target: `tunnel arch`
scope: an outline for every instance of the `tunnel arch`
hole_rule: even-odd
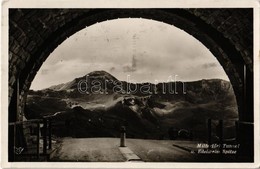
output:
[[[220,63],[228,76],[233,87],[237,100],[240,120],[253,121],[252,106],[246,109],[251,111],[246,114],[244,109],[245,93],[245,75],[247,76],[246,80],[249,88],[252,82],[253,59],[252,52],[253,46],[252,38],[253,40],[252,10],[244,9],[32,9],[9,9],[9,99],[9,121],[15,121],[16,115],[11,113],[16,112],[15,108],[16,100],[17,80],[19,77],[19,82],[20,106],[22,110],[26,100],[27,93],[30,87],[32,81],[43,63],[53,50],[67,38],[83,28],[103,21],[120,18],[138,18],[151,19],[173,25],[183,30],[198,40],[210,50]],[[248,95],[249,97],[251,93],[249,89]]]
[[[151,19],[173,25],[183,30],[198,40],[212,52],[222,66],[229,78],[235,93],[238,106],[239,115],[237,140],[241,145],[238,154],[242,161],[253,161],[254,151],[254,144],[253,79],[253,8],[213,8],[197,9],[193,8],[185,9],[172,9],[168,8],[162,9],[156,8],[114,9],[25,9],[14,9],[9,9],[9,93],[8,117],[10,122],[21,120],[22,115],[28,91],[32,81],[43,63],[53,50],[67,38],[85,27],[103,21],[120,18],[138,18]],[[12,153],[12,143],[9,143],[9,157]],[[9,130],[9,141],[11,142],[12,134]],[[20,104],[17,105],[18,99]]]

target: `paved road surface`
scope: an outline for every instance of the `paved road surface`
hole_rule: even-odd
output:
[[[130,149],[144,161],[147,162],[167,162],[194,161],[194,155],[189,152],[174,146],[173,145],[174,141],[168,140],[152,140],[132,139],[127,139],[126,144]]]
[[[125,159],[119,150],[118,146],[119,144],[119,139],[109,138],[63,138],[61,145],[53,155],[54,156],[50,159],[53,161],[71,161],[92,162],[121,162],[125,161]]]
[[[119,145],[120,141],[119,138],[64,138],[60,146],[57,150],[53,155],[52,160],[55,161],[80,161],[103,162],[122,162],[126,160],[119,150]],[[193,161],[195,156],[188,152],[177,147],[171,146],[175,141],[165,140],[153,140],[131,139],[126,139],[126,146],[128,147],[138,156],[145,162],[166,162]]]

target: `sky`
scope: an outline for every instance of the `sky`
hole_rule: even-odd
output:
[[[127,18],[129,19],[117,19],[98,23],[85,28],[68,38],[54,50],[43,64],[32,83],[31,89],[38,90],[46,88],[55,85],[68,82],[78,77],[81,77],[93,71],[102,70],[106,71],[116,77],[117,79],[126,81],[128,76],[134,83],[149,82],[153,83],[160,82],[164,82],[168,80],[170,76],[175,77],[179,81],[192,81],[196,80],[217,78],[227,80],[229,80],[223,69],[215,57],[202,43],[184,31],[174,26],[152,20]]]

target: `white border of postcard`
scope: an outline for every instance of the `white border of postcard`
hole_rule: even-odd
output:
[[[259,125],[260,120],[259,113],[259,70],[260,51],[259,50],[259,8],[260,0],[76,0],[2,0],[2,21],[1,26],[2,30],[1,61],[1,99],[1,114],[1,146],[2,150],[1,157],[2,167],[5,168],[259,168],[259,154],[260,146],[259,138],[260,134]],[[7,129],[8,123],[8,9],[11,8],[166,8],[164,7],[171,8],[254,8],[254,95],[254,118],[255,116],[254,137],[255,144],[254,146],[255,152],[254,159],[254,163],[192,163],[188,162],[184,163],[154,163],[122,162],[124,163],[101,162],[97,163],[93,162],[84,162],[86,163],[78,162],[8,162],[8,145],[7,147],[8,139]]]

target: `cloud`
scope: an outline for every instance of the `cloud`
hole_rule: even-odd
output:
[[[135,56],[133,56],[132,59],[132,68],[135,69],[136,69],[137,65],[137,60]]]
[[[117,69],[114,67],[112,67],[108,70],[111,72],[115,71]]]
[[[132,66],[133,65],[129,66],[131,65],[127,65],[123,66],[123,72],[127,73],[130,72],[135,72],[136,70],[137,69]]]
[[[206,64],[202,64],[202,68],[207,69],[219,66],[216,64],[218,63],[204,63]]]
[[[47,75],[49,72],[49,70],[47,69],[42,69],[41,72],[42,75]]]
[[[131,65],[124,65],[123,67],[123,71],[126,72],[135,72],[137,69],[137,60],[135,56],[132,56],[132,60]]]

